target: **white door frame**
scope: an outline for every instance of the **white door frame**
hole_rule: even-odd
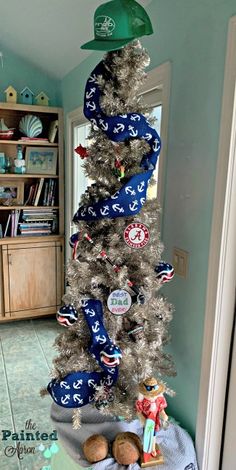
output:
[[[140,90],[140,94],[142,94],[152,90],[157,90],[161,89],[162,115],[161,124],[162,148],[160,157],[159,170],[159,176],[160,182],[158,185],[158,191],[157,193],[159,205],[163,208],[164,195],[165,175],[167,152],[168,124],[169,114],[170,87],[171,79],[171,66],[170,62],[166,62],[147,73],[147,79]],[[70,231],[71,221],[73,216],[72,211],[72,184],[73,160],[74,156],[73,147],[73,137],[72,133],[73,125],[76,123],[82,124],[88,122],[83,113],[83,107],[81,106],[66,115],[66,134],[67,138],[66,151],[67,158],[65,168],[66,192],[65,190],[66,199],[65,203],[66,209],[66,215],[65,222],[66,226],[65,231],[66,242],[65,255],[65,259],[68,260],[70,256],[70,249],[68,243],[70,236]],[[155,105],[159,104],[157,101]]]
[[[74,156],[73,141],[73,126],[78,122],[82,124],[88,122],[83,113],[83,106],[77,108],[71,112],[67,114],[66,119],[66,153],[65,178],[65,209],[66,207],[65,214],[65,258],[66,262],[70,258],[71,254],[71,250],[69,246],[69,241],[71,234],[71,226],[73,215],[73,160]]]
[[[204,333],[198,414],[196,434],[196,445],[200,470],[219,470],[219,464],[223,423],[230,344],[233,322],[235,299],[236,273],[236,102],[235,95],[236,73],[236,15],[230,19],[229,24],[222,106],[218,161],[216,180],[209,260],[209,264]]]
[[[166,180],[167,154],[168,133],[169,117],[170,92],[171,86],[171,63],[168,61],[164,63],[148,72],[147,79],[142,87],[141,86],[140,93],[141,95],[146,93],[152,90],[156,91],[161,90],[160,96],[161,96],[162,111],[161,122],[161,130],[160,132],[162,144],[161,152],[159,157],[158,178],[157,195],[158,203],[163,211],[164,213],[164,191]],[[162,222],[162,216],[159,219],[159,231],[161,234]],[[157,101],[152,105],[157,105],[161,103]]]

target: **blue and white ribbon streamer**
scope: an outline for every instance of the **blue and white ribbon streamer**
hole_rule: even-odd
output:
[[[103,386],[110,388],[117,382],[118,376],[118,368],[121,356],[121,351],[110,339],[103,323],[103,311],[101,301],[90,299],[84,301],[82,309],[91,334],[91,342],[89,347],[89,351],[103,370],[100,372],[91,372],[83,371],[73,372],[69,374],[60,381],[54,379],[49,383],[47,388],[54,401],[59,405],[68,408],[74,408],[81,407],[94,401],[96,390],[98,386]]]
[[[115,116],[107,116],[102,110],[100,104],[101,91],[99,87],[98,76],[105,76],[109,81],[108,72],[102,60],[93,71],[88,80],[86,85],[84,103],[84,114],[89,119],[93,126],[96,126],[106,133],[107,137],[114,142],[121,142],[135,138],[147,140],[151,148],[150,152],[143,156],[140,165],[145,171],[133,176],[114,194],[110,197],[89,206],[81,206],[73,217],[74,222],[81,220],[91,221],[103,218],[112,218],[132,216],[138,214],[146,200],[146,195],[149,182],[155,168],[161,148],[161,143],[160,138],[156,130],[149,125],[146,119],[142,114],[134,113],[122,114]]]

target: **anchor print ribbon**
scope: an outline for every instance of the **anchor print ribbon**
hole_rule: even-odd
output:
[[[91,342],[89,346],[89,351],[103,370],[100,372],[90,372],[84,371],[72,372],[59,381],[55,379],[49,383],[47,389],[55,402],[59,405],[68,408],[76,408],[81,407],[94,401],[97,387],[102,385],[110,389],[117,381],[118,377],[118,368],[120,360],[122,356],[120,350],[110,339],[103,323],[103,311],[101,301],[90,299],[83,301],[82,310],[91,334]]]
[[[143,139],[147,141],[151,148],[150,152],[144,155],[141,161],[140,166],[144,171],[131,177],[115,194],[92,205],[80,207],[73,217],[74,222],[81,220],[91,221],[103,218],[110,218],[125,217],[135,215],[139,213],[146,200],[146,195],[149,182],[155,168],[161,148],[161,143],[160,138],[156,130],[149,125],[146,119],[142,114],[134,113],[122,114],[115,116],[107,116],[102,110],[100,104],[101,91],[99,87],[98,76],[106,76],[106,80],[109,80],[108,72],[105,68],[105,64],[102,60],[95,68],[88,79],[85,90],[84,107],[84,115],[89,119],[93,126],[96,126],[106,133],[107,137],[114,142],[121,142],[135,138]]]

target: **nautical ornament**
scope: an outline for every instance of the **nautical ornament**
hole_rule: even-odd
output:
[[[65,305],[59,309],[57,313],[57,319],[58,323],[65,327],[69,327],[73,325],[77,322],[78,318],[78,313],[76,309],[71,305]]]
[[[19,125],[19,128],[20,132],[30,138],[36,137],[42,133],[43,128],[41,120],[36,116],[30,115],[30,114],[21,118]]]
[[[156,274],[157,272],[157,277],[163,284],[170,281],[173,277],[175,273],[174,274],[174,269],[172,265],[168,263],[162,262],[160,262],[155,268]]]

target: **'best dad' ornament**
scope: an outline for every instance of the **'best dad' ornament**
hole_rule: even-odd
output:
[[[132,300],[130,294],[125,290],[121,289],[117,289],[110,294],[108,298],[107,303],[108,308],[111,313],[118,316],[127,313],[131,306],[132,302]]]

